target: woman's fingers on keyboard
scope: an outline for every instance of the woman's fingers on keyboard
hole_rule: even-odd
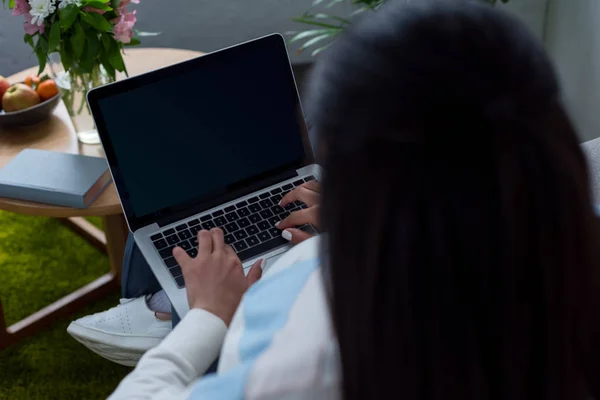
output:
[[[309,188],[308,185],[311,184],[319,185],[315,182],[311,181],[298,187],[285,195],[280,202],[280,206],[285,207],[286,205],[295,201],[299,201],[305,203],[309,207],[320,204],[320,192]]]
[[[297,244],[302,242],[312,237],[313,235],[299,229],[293,228],[286,228],[282,233],[282,237],[287,240],[294,244]]]
[[[315,204],[315,206],[293,212],[286,218],[279,222],[276,226],[278,229],[283,230],[289,228],[300,226],[308,224],[318,227],[318,218],[319,206]]]

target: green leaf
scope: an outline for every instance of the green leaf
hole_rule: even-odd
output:
[[[101,15],[97,13],[82,13],[82,19],[94,28],[100,31],[107,32],[112,30],[112,25]]]
[[[24,37],[24,41],[25,43],[30,45],[32,48],[34,47],[33,36],[28,34],[25,34]]]
[[[83,0],[83,4],[86,5],[90,5],[91,3],[98,2],[102,3],[102,4],[107,6],[111,6],[111,0]]]
[[[45,53],[46,55],[48,52],[48,48],[49,48],[47,40],[42,36],[39,36],[38,39],[36,46],[36,51],[39,50]]]
[[[120,48],[115,41],[111,46],[110,50],[107,55],[109,63],[118,71],[121,72],[125,71],[125,67]]]
[[[326,7],[326,8],[330,8],[335,5],[344,1],[345,0],[332,0]]]
[[[330,44],[323,46],[314,50],[311,54],[312,57],[316,56],[318,54],[327,48]]]
[[[323,13],[318,13],[312,16],[312,17],[316,19],[332,19],[343,23],[344,24],[349,24],[352,22],[347,19],[345,19],[341,17],[330,15]]]
[[[85,33],[81,25],[77,24],[75,27],[75,32],[71,39],[71,43],[74,53],[77,58],[81,57],[83,54],[86,37]]]
[[[69,71],[73,63],[73,51],[71,45],[69,41],[64,41],[63,45],[60,52],[61,60],[61,62],[65,71]]]
[[[106,52],[110,51],[111,46],[114,41],[114,40],[109,34],[105,33],[103,33],[101,39],[103,47]]]
[[[47,53],[42,50],[43,49],[37,48],[36,48],[35,52],[38,59],[39,67],[38,71],[38,75],[41,75],[45,68],[47,61]]]
[[[86,35],[87,47],[90,55],[94,57],[95,58],[98,54],[101,49],[101,43],[99,38],[97,32],[93,31],[89,30],[91,31],[87,31]]]
[[[134,30],[137,37],[146,37],[157,36],[161,34],[163,32],[148,32]]]
[[[15,7],[15,0],[9,0],[9,4],[8,2],[9,9],[11,9]]]
[[[318,21],[313,20],[309,18],[302,17],[298,17],[296,18],[292,18],[292,21],[316,26],[338,30],[342,30],[344,28],[343,27],[330,24]]]
[[[91,1],[85,5],[99,10],[107,11],[111,11],[113,9],[110,5],[100,1]]]
[[[116,78],[116,71],[114,67],[113,67],[108,59],[107,54],[106,52],[101,52],[100,56],[99,57],[102,65],[107,72],[113,79]]]
[[[295,35],[290,41],[292,43],[305,38],[329,32],[335,32],[328,29],[312,29],[314,30],[309,30],[301,32]]]
[[[298,51],[298,53],[300,53],[305,49],[315,44],[324,39],[332,37],[332,35],[330,34],[324,34],[313,38],[309,40],[302,45]]]
[[[57,49],[60,43],[61,33],[61,29],[60,25],[56,23],[52,25],[49,36],[49,45],[48,45],[50,53],[54,51]]]
[[[124,45],[128,47],[132,46],[135,46],[141,44],[141,42],[138,38],[132,37],[130,43]]]
[[[63,30],[64,31],[68,30],[73,24],[76,20],[78,15],[79,9],[75,4],[70,4],[60,11],[60,23]]]

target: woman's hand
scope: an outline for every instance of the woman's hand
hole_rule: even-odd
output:
[[[303,231],[293,227],[309,224],[318,229],[319,225],[318,214],[319,214],[320,192],[320,184],[315,181],[310,181],[298,187],[283,197],[280,204],[283,207],[295,201],[299,201],[305,203],[308,208],[296,211],[292,213],[286,218],[275,226],[279,229],[284,230],[282,236],[288,240],[295,244],[299,243],[313,236],[312,234]]]
[[[224,243],[223,231],[218,228],[214,228],[209,231],[203,230],[198,233],[198,254],[196,258],[191,258],[183,249],[176,247],[173,251],[173,255],[181,267],[185,281],[188,301],[191,308],[201,308],[221,318],[228,327],[243,295],[249,287],[261,277],[262,271],[261,265],[262,260],[257,261],[251,268],[247,276],[244,275],[242,263],[233,249]]]

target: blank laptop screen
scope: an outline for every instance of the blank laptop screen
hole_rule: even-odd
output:
[[[241,47],[239,51],[224,51],[210,55],[198,67],[173,76],[162,77],[125,92],[100,99],[98,105],[106,132],[111,141],[132,210],[139,217],[221,191],[234,184],[275,169],[292,164],[305,157],[301,133],[301,115],[286,53],[274,51],[272,46]]]

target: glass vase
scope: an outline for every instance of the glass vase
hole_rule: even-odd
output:
[[[49,61],[48,65],[52,76],[56,83],[74,126],[79,142],[86,144],[100,144],[99,136],[88,106],[86,98],[88,91],[96,87],[113,82],[115,79],[108,74],[101,64],[94,65],[91,72],[80,72],[76,66],[72,66],[69,71],[65,71],[60,59],[60,54],[54,53],[49,55]]]

